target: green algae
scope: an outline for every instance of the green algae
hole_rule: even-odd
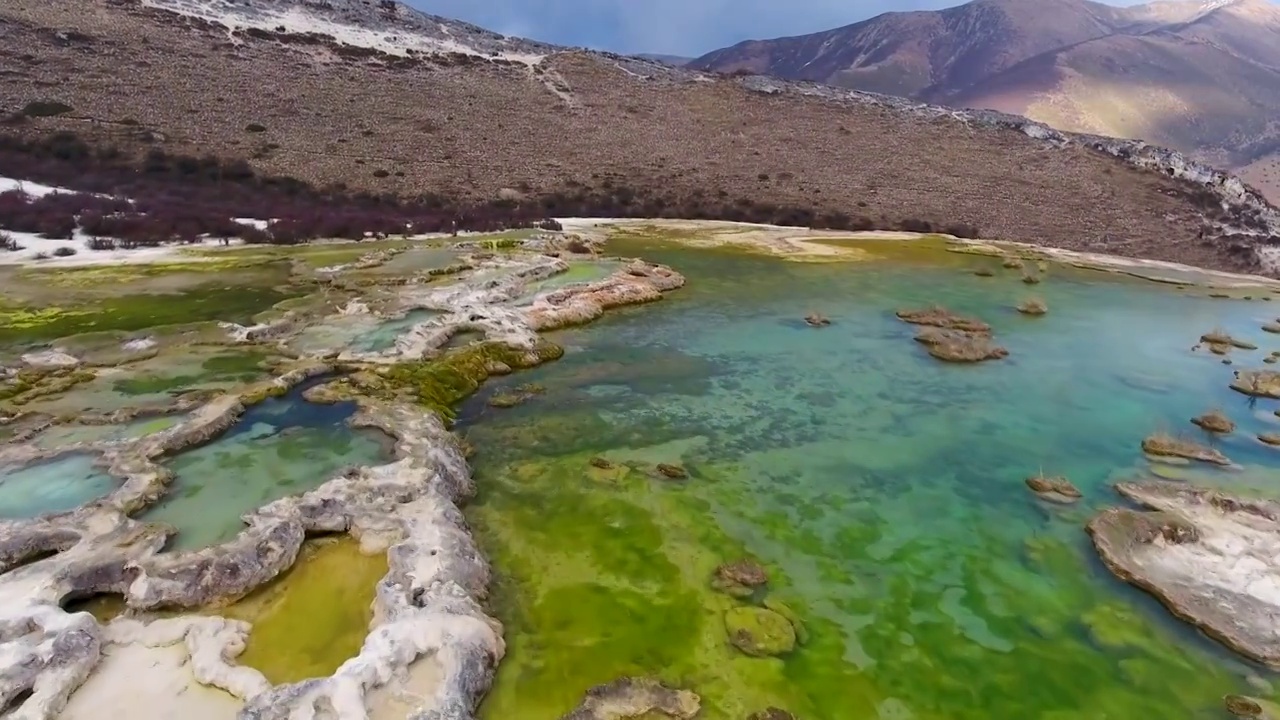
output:
[[[304,543],[294,564],[280,575],[233,603],[195,609],[196,614],[221,616],[253,624],[244,650],[233,662],[259,670],[273,685],[332,675],[343,662],[358,654],[374,618],[373,606],[377,585],[389,570],[385,553],[367,554],[361,552],[358,542],[346,536],[313,539]],[[103,624],[129,611],[121,595],[100,594],[66,602],[67,612],[88,612]],[[179,617],[185,613],[175,610],[162,610],[146,614],[164,618]]]
[[[1187,351],[1187,318],[1251,338],[1259,333],[1251,313],[1092,271],[1056,268],[1043,293],[1059,312],[1034,325],[1007,311],[1023,286],[973,278],[971,269],[990,260],[951,253],[944,260],[809,266],[656,245],[635,254],[673,265],[691,284],[660,305],[555,336],[579,351],[520,377],[549,388],[539,405],[485,414],[480,397],[462,406],[480,494],[466,514],[498,573],[492,609],[507,627],[508,653],[480,717],[519,720],[562,715],[592,686],[626,674],[654,675],[703,695],[705,717],[738,720],[765,706],[784,707],[799,717],[975,720],[992,718],[1217,717],[1222,694],[1245,691],[1246,666],[1119,583],[1100,567],[1079,526],[1091,511],[1115,501],[1107,487],[1117,471],[1141,463],[1139,440],[1162,422],[1181,422],[1205,406],[1229,406],[1229,373]],[[894,322],[893,308],[937,302],[989,320],[1020,357],[1018,364],[998,369],[933,367]],[[748,658],[729,644],[722,619],[729,608],[756,605],[793,610],[798,646],[780,658]],[[1042,464],[1069,475],[1086,494],[1075,514],[1046,513],[1027,498],[1022,481]],[[710,588],[716,565],[745,555],[763,560],[771,579],[765,597],[736,600]],[[1256,468],[1245,475],[1205,469],[1205,481],[1232,488],[1280,478],[1276,460],[1249,443],[1228,438],[1224,451]],[[646,380],[648,369],[625,359],[646,353],[685,354],[690,377]],[[684,484],[659,483],[636,469],[656,462],[680,462],[693,472]],[[812,333],[798,320],[815,306],[836,320],[841,333]],[[1158,394],[1130,385],[1136,374],[1178,391]],[[1263,428],[1268,412],[1241,418],[1242,425]],[[605,457],[613,467],[592,467],[593,457]]]
[[[0,400],[15,406],[22,406],[40,398],[65,393],[80,384],[92,381],[96,376],[92,371],[73,369],[39,370],[27,369],[21,370],[10,378],[0,381]]]
[[[40,448],[51,449],[74,443],[90,442],[119,441],[143,437],[173,427],[184,419],[180,414],[142,419],[120,424],[103,424],[83,425],[68,423],[56,425],[40,433],[34,440]]]
[[[113,390],[124,395],[150,395],[190,389],[206,383],[248,383],[260,379],[266,374],[261,364],[269,357],[266,352],[257,351],[243,352],[235,351],[212,356],[201,362],[199,373],[187,373],[165,374],[153,372],[136,374],[113,382]]]
[[[386,400],[407,398],[438,413],[446,419],[454,418],[457,403],[474,393],[485,380],[501,368],[507,371],[533,367],[563,356],[563,348],[543,340],[532,350],[527,351],[499,342],[481,342],[448,352],[435,359],[395,364],[378,372],[362,372],[351,377],[350,382],[360,393]]]
[[[346,660],[358,654],[373,618],[372,606],[378,583],[388,570],[385,554],[369,555],[361,553],[357,542],[345,537],[340,539],[313,541],[306,543],[296,563],[286,572],[231,606],[211,611],[225,616],[250,622],[253,626],[245,650],[235,661],[258,670],[274,685],[331,675]]]
[[[159,326],[217,320],[231,322],[249,322],[254,314],[297,293],[273,288],[228,286],[206,288],[171,294],[145,294],[103,298],[85,306],[29,308],[23,307],[0,307],[0,345],[44,341],[94,331],[134,331]]]
[[[711,589],[709,581],[718,563],[743,553],[740,546],[706,523],[699,503],[689,503],[680,491],[623,466],[609,471],[614,481],[602,486],[588,481],[589,456],[584,454],[545,462],[504,467],[498,474],[484,474],[488,482],[468,513],[499,573],[495,590],[498,614],[507,626],[508,655],[482,711],[482,718],[527,718],[556,716],[573,708],[586,688],[627,675],[653,675],[715,693],[722,706],[707,709],[709,718],[743,717],[753,704],[786,697],[797,708],[807,707],[787,686],[779,661],[744,657],[728,643],[722,616],[738,602]],[[786,585],[785,576],[772,569],[773,585]]]
[[[311,243],[295,246],[273,246],[253,245],[225,248],[201,248],[185,250],[190,255],[215,261],[259,263],[281,260],[298,259],[315,268],[338,265],[353,262],[370,253],[378,251],[403,249],[424,244],[418,241],[397,239],[366,241],[322,243]]]

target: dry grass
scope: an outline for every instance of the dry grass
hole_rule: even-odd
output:
[[[1021,280],[1024,284],[1037,284],[1041,282],[1041,277],[1038,271],[1028,268],[1024,270]]]
[[[949,362],[964,363],[972,363],[1006,358],[1009,354],[1007,349],[995,344],[988,333],[967,331],[929,326],[924,328],[915,336],[915,340],[925,345],[928,353],[935,358]]]
[[[1220,409],[1215,408],[1198,417],[1192,419],[1191,422],[1200,427],[1207,432],[1224,434],[1233,432],[1236,427],[1235,423],[1227,417],[1225,413]]]
[[[934,305],[923,309],[904,309],[896,312],[897,317],[907,323],[978,333],[987,333],[991,330],[990,325],[980,320],[960,315],[938,305]]]
[[[1114,249],[1113,237],[1125,237],[1124,254],[1229,269],[1250,269],[1251,258],[1197,240],[1201,220],[1184,184],[1082,147],[1052,148],[1017,131],[977,126],[859,103],[791,93],[769,95],[750,91],[735,79],[693,82],[635,78],[604,56],[572,51],[552,55],[542,64],[563,79],[568,92],[557,94],[527,68],[492,64],[456,67],[335,58],[328,50],[248,38],[231,47],[225,28],[202,27],[135,3],[63,0],[4,4],[0,13],[6,36],[0,107],[19,108],[34,100],[57,101],[74,109],[64,115],[31,119],[8,130],[33,136],[65,128],[137,155],[158,147],[172,153],[242,158],[264,173],[291,176],[321,187],[342,182],[352,189],[407,195],[438,192],[487,201],[514,187],[527,196],[624,186],[653,197],[653,214],[701,194],[830,212],[854,212],[877,224],[910,218],[978,226],[984,236],[1087,251]],[[89,38],[70,50],[58,33]],[[248,133],[251,123],[266,131]]]
[[[1005,259],[1002,264],[1003,267],[1007,269],[1022,269],[1024,266],[1022,259],[1011,257]]]

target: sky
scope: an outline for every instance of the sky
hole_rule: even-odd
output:
[[[850,24],[890,10],[935,9],[960,4],[960,0],[405,0],[425,12],[467,21],[495,31],[567,46],[581,46],[623,53],[662,53],[694,57],[748,39],[758,39],[810,33]],[[1112,4],[1135,4],[1133,0],[1120,0]]]

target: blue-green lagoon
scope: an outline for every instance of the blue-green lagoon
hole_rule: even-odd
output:
[[[100,463],[99,455],[84,453],[67,453],[39,461],[25,464],[0,465],[0,519],[27,519],[46,514],[69,511],[93,499],[107,495],[119,486],[120,481],[112,477]]]
[[[480,493],[466,513],[496,572],[491,609],[506,626],[507,654],[480,716],[488,720],[559,717],[572,709],[588,688],[627,675],[652,675],[701,694],[704,718],[739,720],[772,705],[805,720],[913,720],[1225,718],[1224,693],[1269,696],[1273,674],[1227,652],[1112,576],[1098,561],[1082,526],[1097,509],[1121,502],[1108,486],[1116,480],[1152,475],[1139,443],[1155,430],[1212,442],[1188,419],[1216,407],[1240,425],[1216,444],[1244,470],[1160,466],[1163,474],[1194,473],[1199,482],[1280,495],[1280,452],[1254,441],[1256,433],[1280,429],[1273,402],[1250,403],[1227,387],[1235,368],[1258,367],[1280,340],[1259,330],[1280,313],[1280,304],[1212,299],[1167,285],[1054,265],[1034,287],[994,259],[868,243],[880,259],[818,264],[788,262],[741,252],[614,242],[607,251],[667,263],[687,276],[689,285],[658,303],[612,312],[593,325],[551,336],[568,349],[562,360],[488,384],[461,409],[459,425],[479,451],[473,461]],[[989,321],[1009,358],[972,365],[947,364],[929,357],[894,310],[936,304]],[[775,657],[751,657],[733,647],[724,623],[728,610],[761,603],[795,616],[795,649]],[[717,565],[743,558],[760,560],[769,575],[768,591],[737,599],[710,586]],[[1024,479],[1041,471],[1069,478],[1085,495],[1075,506],[1048,506],[1027,490]],[[1231,352],[1232,366],[1194,344],[1215,326],[1260,346]],[[547,392],[516,409],[490,409],[485,400],[495,390],[528,382],[543,384]],[[1048,303],[1048,315],[1028,318],[1013,308],[1032,294]],[[675,481],[649,471],[655,462],[682,465],[690,477]],[[802,319],[814,311],[832,319],[830,327],[810,328]]]
[[[276,499],[306,492],[326,483],[345,467],[382,464],[392,458],[390,438],[375,430],[353,430],[346,422],[357,410],[355,403],[317,404],[306,401],[301,395],[307,388],[327,379],[323,376],[301,384],[282,397],[268,399],[248,409],[235,425],[206,445],[181,451],[168,464],[176,476],[163,498],[139,517],[144,520],[169,523],[178,529],[167,550],[193,550],[232,540],[243,528],[242,516]]]

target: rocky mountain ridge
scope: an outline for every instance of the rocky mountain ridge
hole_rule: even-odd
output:
[[[1212,164],[1239,172],[1273,198],[1280,197],[1280,90],[1280,6],[1266,0],[1167,1],[1122,8],[1081,0],[979,0],[936,12],[887,13],[859,23],[811,35],[745,42],[707,54],[689,64],[693,68],[725,72],[751,72],[904,96],[948,106],[988,108],[1031,117],[1063,130],[1141,139],[1173,147]]]

